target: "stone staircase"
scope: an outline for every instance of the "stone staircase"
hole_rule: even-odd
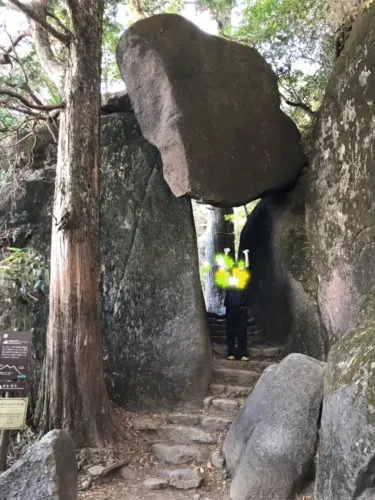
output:
[[[175,412],[155,418],[137,421],[137,429],[149,433],[155,464],[152,475],[145,479],[144,484],[146,491],[144,498],[159,498],[154,490],[151,495],[151,490],[174,487],[174,498],[194,498],[190,495],[178,496],[183,493],[175,490],[188,490],[202,486],[202,492],[207,482],[205,475],[207,467],[214,469],[219,473],[219,480],[223,481],[223,473],[224,461],[221,454],[222,446],[228,428],[251,391],[265,368],[279,361],[281,356],[281,349],[273,347],[263,347],[249,362],[231,361],[215,355],[212,382],[209,389],[208,396],[204,399],[202,409],[184,407]],[[165,489],[160,495],[160,499],[169,498]],[[199,494],[196,498],[211,498],[207,496],[200,497]]]

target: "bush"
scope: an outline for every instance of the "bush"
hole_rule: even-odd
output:
[[[29,248],[25,249],[13,248],[9,248],[9,253],[5,258],[0,261],[0,303],[11,305],[17,302],[27,303],[31,305],[36,303],[40,294],[45,295],[48,293],[49,271],[46,263],[44,259],[35,249]]]

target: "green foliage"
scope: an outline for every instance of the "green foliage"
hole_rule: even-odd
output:
[[[0,129],[3,133],[8,131],[14,127],[16,125],[17,121],[17,117],[9,111],[6,109],[0,109]]]
[[[247,219],[247,215],[251,213],[256,206],[260,200],[258,199],[251,202],[246,205],[246,211],[244,207],[234,207],[233,214],[224,215],[225,220],[229,220],[232,221],[234,227],[235,241],[235,247],[238,251],[240,236],[241,232],[245,224]]]
[[[45,104],[55,104],[61,101],[59,93],[55,85],[46,74],[39,63],[34,43],[29,38],[23,41],[17,46],[13,55],[12,64],[0,65],[0,86],[1,90],[14,92],[31,103],[42,102]],[[20,111],[22,104],[20,100],[9,95],[5,94],[1,96],[0,123],[1,132],[6,134],[9,131],[16,130],[19,132],[32,129],[33,123],[30,119],[31,114],[27,115],[28,120],[25,120],[25,115]]]
[[[285,110],[296,122],[302,130],[309,126],[314,112],[319,108],[334,58],[334,39],[332,27],[328,19],[330,2],[323,0],[245,0],[243,4],[236,4],[231,0],[201,0],[200,5],[208,8],[216,21],[221,34],[234,40],[257,48],[272,66],[279,78],[279,87],[283,97],[282,104]],[[223,13],[229,14],[232,10],[233,27],[221,23]]]
[[[18,302],[26,303],[31,305],[38,301],[38,294],[46,294],[48,291],[49,273],[48,268],[43,257],[34,249],[30,248],[25,249],[13,248],[9,248],[9,255],[0,261],[0,303],[7,304]]]
[[[181,12],[184,6],[184,0],[134,0],[130,2],[130,6],[137,16],[146,17],[162,13],[173,13],[177,14]]]
[[[105,84],[108,85],[113,82],[120,79],[119,71],[115,59],[115,52],[119,37],[124,29],[124,25],[120,23],[116,20],[117,16],[117,4],[107,4],[104,14],[102,38],[102,45],[103,49],[102,60],[102,77]]]
[[[332,30],[327,21],[327,2],[323,0],[246,0],[246,5],[240,25],[234,34],[235,38],[240,41],[256,47],[273,67],[279,77],[279,83],[282,94],[290,101],[304,104],[314,111],[319,107],[332,65],[334,52],[334,43]],[[303,129],[309,122],[309,114],[301,107],[289,107],[287,111]]]
[[[14,225],[15,226],[26,223],[28,219],[28,213],[25,211],[21,212],[12,212],[10,215],[9,220],[10,224]]]

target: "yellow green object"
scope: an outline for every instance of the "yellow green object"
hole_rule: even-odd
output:
[[[215,263],[213,267],[209,262],[205,263],[201,269],[204,274],[212,270],[214,266],[214,276],[215,282],[218,287],[223,289],[232,288],[243,290],[245,289],[251,278],[251,273],[246,267],[245,260],[239,260],[237,264],[229,255],[220,253],[215,255]]]

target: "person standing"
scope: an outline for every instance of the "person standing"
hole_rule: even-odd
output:
[[[238,279],[234,276],[229,281],[229,286],[226,293],[224,304],[226,308],[226,323],[227,335],[228,357],[229,360],[241,359],[241,361],[249,361],[247,343],[247,314],[246,291],[246,286],[240,288],[238,285]],[[246,271],[249,269],[249,263],[248,250],[244,250]]]
[[[226,308],[226,321],[227,335],[228,359],[232,360],[239,359],[243,361],[247,361],[249,360],[247,348],[247,307],[245,301],[245,291],[234,288],[227,288],[227,290],[224,304]]]

